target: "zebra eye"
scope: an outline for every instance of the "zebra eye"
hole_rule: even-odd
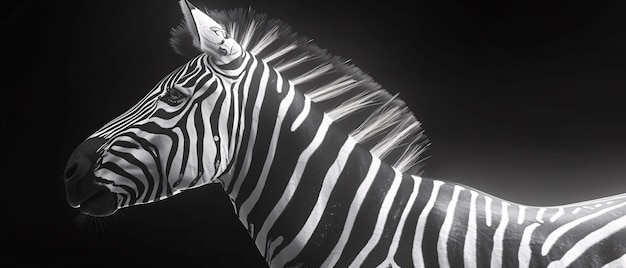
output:
[[[172,88],[168,89],[165,95],[160,98],[163,101],[169,105],[174,106],[178,105],[185,101],[185,100],[187,96],[184,94],[179,90],[175,88]]]

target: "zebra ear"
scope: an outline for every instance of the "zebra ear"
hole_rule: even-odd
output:
[[[197,9],[196,7],[186,0],[180,0],[179,3],[182,12],[184,16],[184,20],[183,22],[186,29],[189,35],[191,35],[193,44],[196,48],[200,49],[200,37],[195,23],[191,12],[193,9]]]
[[[206,14],[190,3],[186,0],[181,0],[180,5],[185,18],[186,26],[193,39],[193,45],[198,48],[203,52],[213,57],[218,64],[226,64],[241,56],[242,50],[241,46],[226,32],[222,26]]]

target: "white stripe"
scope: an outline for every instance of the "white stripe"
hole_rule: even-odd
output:
[[[122,176],[104,167],[100,169],[95,170],[95,176],[103,178],[112,181],[116,181],[115,184],[120,186],[123,185],[128,186],[136,191],[136,192],[131,195],[135,197],[135,193],[140,196],[136,196],[138,203],[143,203],[143,200],[147,194],[151,200],[157,197],[152,196],[156,193],[157,185],[155,185],[152,191],[148,193],[148,177],[144,175],[144,173],[141,167],[127,161],[127,159],[123,157],[118,157],[110,153],[103,156],[102,163],[114,163],[130,174],[137,178],[144,187],[145,187],[143,192],[138,192],[138,186],[131,180],[124,176]],[[123,153],[130,154],[136,158],[141,164],[145,165],[146,170],[152,178],[159,178],[155,161],[152,161],[152,155],[146,150],[137,150],[114,145],[112,145],[109,150],[113,149],[114,150]],[[169,145],[168,149],[171,145],[170,139],[163,139],[163,143]],[[132,139],[125,137],[120,137],[119,140],[132,140]]]
[[[604,268],[622,268],[626,267],[626,253],[619,258],[601,267]]]
[[[433,188],[429,200],[420,214],[418,220],[413,244],[412,253],[414,267],[424,267],[424,263],[422,249],[422,242],[426,224],[427,219],[432,209],[437,198],[440,187],[445,183],[441,181],[433,181]]]
[[[269,74],[265,69],[261,78],[256,101],[255,102],[254,107],[259,109],[253,109],[253,112],[251,121],[250,134],[248,142],[246,151],[240,173],[236,180],[232,190],[229,194],[231,199],[232,200],[236,200],[241,186],[246,176],[250,166],[252,158],[252,152],[256,139],[259,120],[258,121],[260,110],[260,106],[264,98],[265,92],[265,86],[267,82]],[[250,73],[244,85],[244,88],[249,88],[251,82],[254,75]],[[257,60],[252,62],[251,70],[256,70]],[[245,111],[245,105],[241,108]]]
[[[486,225],[489,227],[491,227],[492,223],[492,213],[491,208],[492,198],[485,196],[485,205],[486,221]]]
[[[463,255],[464,259],[464,266],[467,268],[476,268],[477,263],[476,262],[477,231],[476,226],[476,200],[478,196],[478,193],[470,190],[471,197],[470,202],[468,224],[464,245],[464,251]]]
[[[307,147],[300,155],[296,163],[296,166],[282,195],[264,222],[256,238],[255,242],[262,255],[265,256],[266,242],[268,232],[278,218],[282,213],[294,194],[302,178],[302,175],[307,164],[311,156],[318,148],[323,141],[329,127],[333,123],[329,116],[324,115],[321,123],[316,134],[311,142]]]
[[[348,159],[354,148],[356,141],[349,137],[341,148],[337,157],[328,170],[322,182],[322,185],[316,201],[311,212],[299,232],[291,242],[281,250],[271,262],[273,267],[283,267],[289,261],[298,254],[307,243],[313,234],[323,215],[328,203],[331,194],[346,164]]]
[[[505,231],[509,221],[508,208],[509,204],[506,202],[502,202],[502,208],[501,219],[499,224],[494,234],[493,241],[493,245],[491,259],[491,268],[498,267],[502,267],[502,262],[503,254],[502,256],[503,246],[503,240]]]
[[[374,180],[379,169],[381,162],[379,158],[372,156],[372,160],[367,175],[357,190],[355,197],[351,203],[343,230],[337,243],[328,257],[321,266],[324,267],[334,267],[344,249],[356,220],[357,214]]]
[[[626,228],[626,216],[623,216],[609,223],[603,227],[589,234],[579,241],[570,249],[566,252],[560,260],[551,262],[548,266],[548,268],[565,267],[569,265],[581,256],[584,252],[597,243],[617,232]]]
[[[517,223],[521,225],[523,222],[525,217],[525,213],[526,207],[522,205],[519,205],[519,209]]]
[[[462,186],[455,185],[453,193],[451,200],[448,205],[445,218],[439,233],[437,244],[438,256],[439,263],[440,267],[445,268],[449,268],[450,266],[448,259],[448,249],[447,244],[449,237],[450,231],[454,220],[456,204],[459,197],[460,191],[464,190]]]
[[[228,159],[233,159],[236,150],[237,150],[240,143],[236,136],[239,128],[242,121],[240,117],[240,104],[238,91],[237,91],[240,87],[241,80],[239,78],[233,85],[231,90],[229,92],[230,95],[232,95],[233,117],[234,118],[231,132],[230,141],[232,141],[232,146],[230,146],[228,154]],[[240,136],[244,136],[241,133]]]
[[[581,209],[582,208],[578,207],[576,208],[572,211],[572,215],[573,213],[574,215],[578,213]]]
[[[245,108],[247,104],[248,99],[249,85],[252,75],[253,74],[249,74],[247,78],[244,82],[244,86],[240,86],[241,80],[237,80],[237,81],[233,88],[234,90],[233,94],[235,99],[237,99],[239,95],[237,91],[242,89],[242,98],[240,102],[240,106],[235,109],[237,116],[234,121],[238,121],[239,133],[239,137],[236,142],[236,152],[240,152],[244,134],[243,134],[246,127],[245,122],[246,124],[245,116],[246,118]],[[230,189],[230,184],[233,183],[234,179],[232,176],[227,176],[224,181],[224,189]],[[256,65],[256,61],[252,61],[250,70],[254,70]],[[233,207],[236,213],[237,208],[233,202]],[[233,135],[236,133],[235,128],[233,128]],[[230,201],[235,201],[231,196]],[[231,168],[231,173],[233,170]]]
[[[114,119],[110,121],[88,137],[90,138],[98,136],[108,136],[113,134],[118,131],[119,131],[120,126],[126,127],[137,118],[141,117],[140,115],[147,113],[151,113],[157,102],[155,101],[154,96],[160,94],[162,90],[157,86],[152,91],[136,104],[128,110]],[[131,120],[127,118],[136,118]],[[121,125],[114,126],[119,123]],[[114,129],[118,129],[119,130],[112,131]]]
[[[224,69],[223,66],[227,63],[222,60],[224,59],[218,59],[214,57],[206,57],[205,60],[208,65],[213,68],[218,75],[222,74],[230,77],[224,77],[220,79],[227,80],[231,80],[231,81],[235,79],[243,73],[247,67],[248,62],[251,57],[245,52],[244,52],[238,56],[233,57],[231,61],[237,58],[243,58],[239,65],[236,69]]]
[[[290,85],[289,90],[283,100],[281,101],[276,118],[276,122],[273,131],[264,165],[259,176],[255,187],[248,198],[243,203],[240,208],[240,212],[239,217],[244,226],[248,226],[248,222],[247,218],[253,207],[257,202],[265,186],[270,169],[271,169],[276,151],[277,144],[283,121],[294,99],[295,91],[292,85]],[[278,87],[282,87],[282,79],[278,77],[276,85]]]
[[[174,182],[174,181],[178,179],[179,179],[180,175],[182,172],[186,167],[187,166],[176,165],[172,165],[170,171],[171,172],[167,175],[168,177],[168,181],[172,186]],[[184,144],[180,141],[177,148],[172,148],[173,151],[174,149],[175,154],[174,158],[177,159],[182,159],[182,156],[184,152]],[[178,140],[183,140],[183,130],[180,128],[175,128],[171,131],[176,135]]]
[[[311,99],[305,95],[304,98],[304,106],[302,110],[295,120],[294,121],[291,126],[290,131],[293,132],[299,128],[300,126],[304,121],[308,115],[310,111],[311,103]]]
[[[577,219],[566,224],[560,227],[548,235],[542,247],[542,252],[541,252],[543,256],[547,255],[549,251],[557,240],[564,234],[568,231],[580,224],[588,220],[592,219],[612,210],[626,205],[626,203],[622,203],[617,205],[603,209],[596,212]]]
[[[274,253],[277,247],[283,242],[284,238],[283,236],[278,236],[278,237],[269,241],[269,245],[266,247],[268,248],[267,250],[266,261],[269,261],[270,256],[274,256]]]
[[[579,207],[587,205],[593,204],[610,201],[613,201],[626,198],[626,193],[616,195],[602,198],[601,198],[585,201],[570,204],[562,205],[562,207]],[[558,207],[560,206],[555,206]]]
[[[557,213],[556,213],[550,218],[550,222],[555,222],[558,218],[564,214],[564,210],[563,207],[559,207]]]
[[[383,233],[386,220],[402,180],[402,173],[394,169],[395,176],[391,186],[389,190],[386,194],[379,212],[373,232],[373,233],[368,242],[355,258],[353,262],[349,267],[361,267],[366,258],[374,247],[375,247]]]
[[[401,216],[399,223],[389,248],[389,252],[386,259],[383,263],[389,263],[393,267],[400,267],[394,262],[394,257],[397,251],[401,236],[403,232],[406,219],[415,202],[415,200],[418,194],[421,181],[421,177],[416,176],[412,176],[414,182],[413,189]]]
[[[543,207],[541,208],[540,208],[536,216],[536,220],[540,223],[544,223],[543,219],[543,215],[546,210],[546,209],[547,208]]]
[[[518,253],[519,268],[525,268],[529,267],[531,258],[531,250],[530,245],[532,237],[532,234],[537,227],[542,224],[537,223],[533,223],[526,227],[523,232]]]
[[[122,118],[117,117],[114,121],[117,121],[106,130],[106,134],[103,132],[98,131],[98,136],[102,135],[105,138],[109,139],[113,137],[118,134],[122,131],[128,128],[133,124],[140,121],[145,118],[152,114],[157,103],[155,102],[150,105],[140,108],[142,109],[133,114],[129,114],[128,117]],[[97,136],[94,133],[91,137]]]
[[[218,145],[220,149],[220,155],[215,155],[216,159],[219,159],[219,166],[214,166],[215,161],[205,161],[212,158],[209,158],[216,153],[214,150],[207,150],[208,148],[203,151],[203,159],[205,160],[203,164],[205,171],[209,170],[213,170],[213,174],[217,175],[220,172],[226,168],[230,153],[229,143],[231,142],[231,136],[229,135],[229,131],[233,132],[231,126],[228,126],[228,119],[230,116],[230,109],[232,104],[230,91],[227,89],[233,86],[225,81],[226,87],[218,91],[224,91],[224,100],[222,103],[221,109],[219,113],[218,129],[217,130],[219,134],[218,141],[213,137],[206,136],[206,140],[204,144],[209,145],[219,141]],[[217,110],[210,110],[216,107],[210,107],[210,105],[202,105],[202,112],[209,117],[211,113],[215,113]],[[214,103],[213,101],[208,103]],[[212,177],[207,179],[213,179]]]
[[[185,179],[180,184],[179,189],[186,185],[189,186],[193,178],[188,178],[192,176],[195,177],[194,172],[195,171],[199,170],[198,165],[198,161],[197,157],[198,145],[198,140],[205,137],[198,137],[197,128],[196,129],[195,122],[195,116],[190,116],[186,118],[186,124],[187,132],[189,139],[189,147],[188,156],[189,154],[188,162],[182,168],[181,176],[182,175],[186,174]],[[190,115],[194,115],[199,107],[197,104],[194,104],[190,110]],[[192,137],[197,137],[199,138],[194,140]],[[141,137],[142,135],[138,135]]]

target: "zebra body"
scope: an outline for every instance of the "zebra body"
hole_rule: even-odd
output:
[[[258,45],[247,51],[245,38],[241,47],[208,16],[186,2],[180,2],[186,18],[185,30],[197,34],[193,44],[204,52],[167,76],[137,105],[93,134],[89,139],[102,140],[97,149],[98,159],[94,165],[94,181],[98,187],[74,185],[73,176],[67,178],[68,200],[89,214],[109,214],[122,207],[160,200],[185,190],[209,183],[219,183],[229,195],[236,213],[270,266],[276,267],[626,267],[626,195],[559,207],[535,207],[519,205],[455,183],[424,178],[407,171],[418,157],[406,160],[405,153],[417,155],[423,150],[419,137],[403,152],[394,151],[401,143],[388,141],[407,130],[419,130],[413,117],[389,120],[400,122],[386,139],[368,147],[366,141],[367,131],[349,133],[339,126],[340,119],[352,113],[355,106],[368,106],[367,98],[378,98],[378,93],[365,93],[344,100],[338,108],[324,111],[315,103],[332,98],[323,89],[306,94],[299,89],[322,74],[324,66],[288,78],[288,72],[300,61],[274,62],[295,49],[285,46],[264,57],[257,56],[263,49]],[[70,192],[86,188],[99,194],[104,187],[111,192],[91,206],[88,198],[70,196]],[[402,108],[383,106],[394,101],[393,97],[386,99],[379,115],[393,115]],[[325,89],[357,87],[357,83],[339,79]],[[395,153],[395,163],[390,164],[387,155]]]
[[[460,185],[403,174],[363,148],[353,139],[333,126],[330,117],[312,108],[303,123],[293,131],[291,127],[302,112],[308,99],[277,80],[260,87],[266,90],[260,114],[267,115],[256,121],[243,119],[239,122],[250,122],[244,129],[257,125],[256,142],[241,145],[233,167],[233,175],[221,182],[232,201],[237,213],[261,252],[272,266],[349,267],[387,267],[462,267],[530,267],[565,267],[578,261],[582,267],[594,262],[599,264],[611,261],[626,253],[624,229],[626,225],[626,195],[572,206],[545,208],[524,206],[503,200]],[[598,247],[573,242],[607,240],[608,244]],[[260,84],[263,77],[272,77],[275,69],[263,68],[267,75],[257,75]],[[253,107],[241,112],[242,117],[254,118]],[[598,254],[608,249],[617,249],[613,255]],[[248,99],[247,104],[258,103],[255,99]],[[250,98],[261,95],[248,93]],[[252,157],[249,167],[246,159]]]

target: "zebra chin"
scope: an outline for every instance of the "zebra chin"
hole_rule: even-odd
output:
[[[67,202],[74,208],[78,208],[81,213],[91,216],[108,216],[114,213],[118,208],[118,200],[117,195],[104,186],[97,183],[97,177],[94,175],[93,168],[98,157],[97,150],[107,140],[99,138],[92,138],[86,140],[78,146],[69,158],[64,173],[64,178]]]
[[[78,208],[81,213],[86,215],[100,217],[110,216],[116,212],[118,208],[117,205],[117,194],[113,193],[109,191],[101,191],[96,194],[88,199],[82,202]]]

